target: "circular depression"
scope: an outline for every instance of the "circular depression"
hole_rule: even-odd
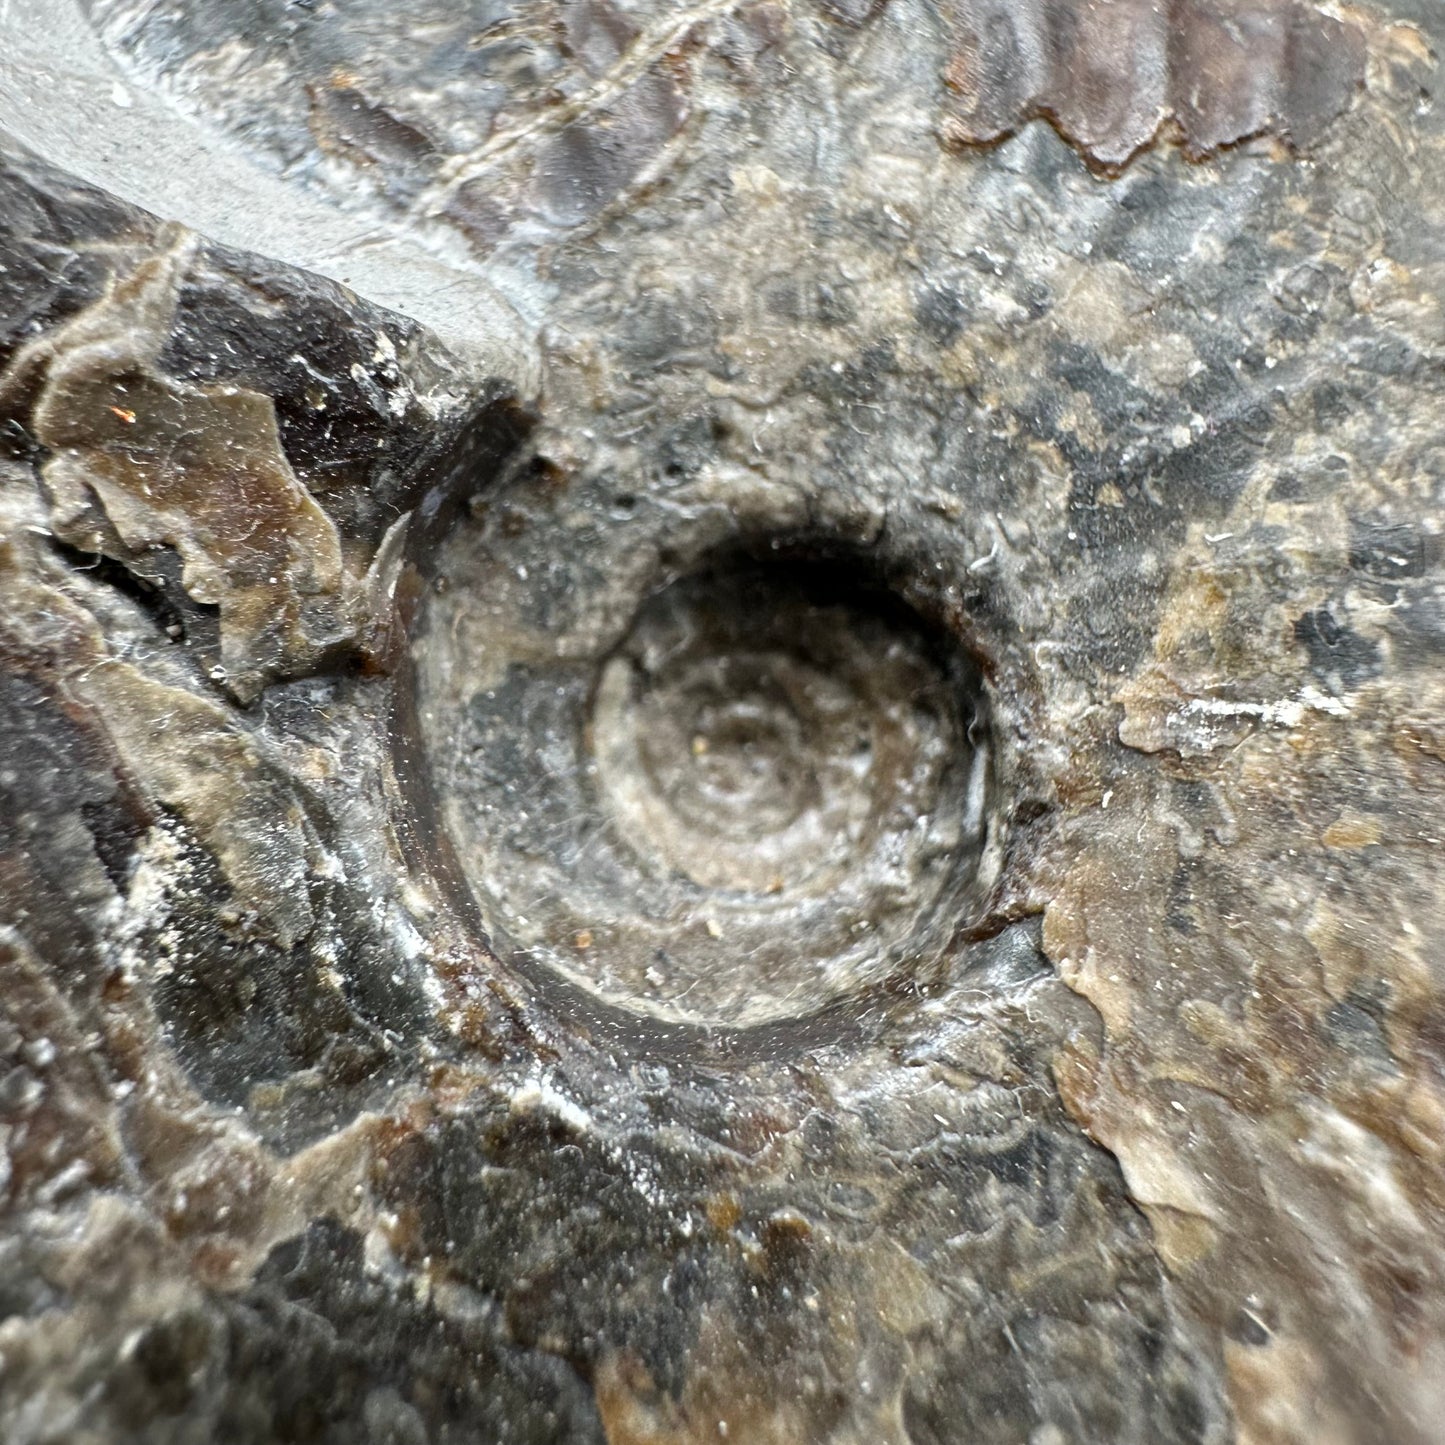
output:
[[[421,732],[442,822],[496,950],[529,957],[609,1004],[676,1023],[742,1028],[804,1017],[879,984],[929,979],[980,906],[990,771],[987,701],[976,663],[944,628],[930,623],[880,580],[865,556],[788,542],[709,551],[680,572],[605,578],[576,567],[569,581],[509,558],[504,528],[467,527],[444,548],[416,647]]]

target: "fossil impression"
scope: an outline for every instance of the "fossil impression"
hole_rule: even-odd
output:
[[[1436,1445],[1445,1440],[1445,135],[1439,99],[1445,12],[1426,0],[407,0],[8,0],[0,6],[0,1438],[8,1445],[554,1442],[617,1445]]]

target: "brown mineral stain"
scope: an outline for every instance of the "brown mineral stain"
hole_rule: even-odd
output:
[[[1325,829],[1321,837],[1326,847],[1340,851],[1356,851],[1380,842],[1381,832],[1378,820],[1347,813],[1342,815]]]
[[[236,385],[197,385],[166,374],[157,363],[172,323],[178,289],[197,255],[198,241],[174,229],[171,246],[116,280],[91,307],[19,351],[0,380],[0,405],[33,398],[29,426],[50,455],[43,466],[55,534],[71,544],[142,568],[160,549],[173,549],[181,561],[181,585],[193,600],[220,610],[221,680],[241,701],[251,701],[270,679],[303,672],[343,644],[380,658],[389,651],[384,618],[389,615],[404,518],[363,579],[346,572],[337,527],[294,473],[283,450],[272,398]]]
[[[709,1221],[719,1233],[725,1233],[733,1229],[742,1217],[741,1205],[735,1196],[728,1194],[720,1194],[708,1199],[706,1210]]]
[[[1230,1401],[1234,1411],[1239,1445],[1354,1445],[1354,1437],[1337,1418],[1325,1418],[1319,1379],[1320,1361],[1302,1341],[1274,1336],[1261,1345],[1225,1341],[1225,1362]]]
[[[19,934],[8,927],[0,932],[0,996],[5,1002],[4,1019],[18,1037],[28,1042],[6,1064],[7,1103],[6,1178],[0,1201],[21,1207],[67,1171],[75,1189],[110,1186],[123,1176],[127,1164],[104,1070],[81,1030],[81,1020]]]
[[[740,1321],[723,1312],[706,1318],[688,1358],[688,1376],[679,1394],[659,1388],[643,1362],[631,1350],[613,1350],[600,1361],[594,1375],[597,1405],[608,1445],[726,1445],[733,1441],[750,1445],[797,1445],[801,1442],[834,1438],[828,1427],[828,1393],[810,1399],[806,1386],[789,1394],[764,1386],[761,1362],[751,1356]]]
[[[249,911],[261,933],[288,948],[309,932],[314,920],[307,890],[308,853],[315,845],[293,789],[265,758],[228,710],[191,692],[159,683],[123,662],[88,671],[76,684],[79,694],[103,713],[118,753],[152,799],[178,813],[215,857],[240,906]]]

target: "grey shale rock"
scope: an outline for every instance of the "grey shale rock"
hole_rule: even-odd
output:
[[[1421,0],[1358,7],[1247,0],[0,0],[0,1439],[11,1445],[513,1442],[793,1445],[1424,1445],[1445,1440],[1445,129],[1438,97],[1445,11]]]

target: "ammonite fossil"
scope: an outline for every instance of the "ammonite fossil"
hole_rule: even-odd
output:
[[[0,1437],[9,1445],[517,1442],[792,1445],[1424,1445],[1445,1440],[1445,126],[1437,101],[1445,12],[1416,0],[411,0],[9,0],[0,6]]]

